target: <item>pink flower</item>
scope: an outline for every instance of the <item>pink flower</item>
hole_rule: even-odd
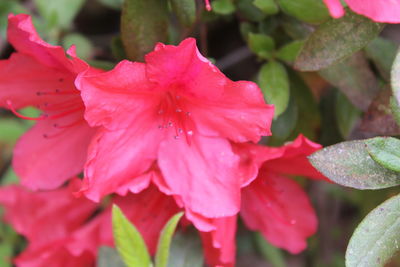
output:
[[[97,201],[103,196],[113,192],[124,191],[139,192],[152,180],[165,193],[173,196],[181,207],[185,207],[187,216],[193,219],[200,215],[211,218],[235,215],[240,210],[240,190],[242,183],[237,174],[240,168],[238,155],[234,153],[230,141],[237,142],[258,141],[260,136],[270,134],[269,128],[272,119],[273,107],[265,104],[260,90],[254,83],[244,81],[234,82],[225,77],[220,71],[198,52],[195,40],[190,38],[185,40],[178,46],[158,44],[154,50],[145,57],[146,63],[123,61],[111,71],[96,75],[83,74],[78,77],[76,83],[81,92],[86,108],[85,117],[91,126],[101,126],[89,149],[89,154],[85,169],[85,193],[89,198]],[[156,165],[161,170],[162,176],[142,175]],[[203,225],[203,231],[208,227]]]
[[[322,147],[308,140],[300,135],[295,141],[282,147],[266,147],[249,144],[241,144],[235,145],[235,151],[241,155],[241,165],[247,174],[253,174],[253,179],[250,184],[242,189],[242,198],[240,215],[249,229],[260,232],[272,245],[285,249],[292,253],[299,253],[307,247],[306,239],[315,233],[317,228],[317,218],[306,194],[296,182],[287,177],[291,175],[302,175],[315,179],[327,179],[311,166],[306,157]],[[201,233],[204,245],[208,263],[213,266],[233,266],[235,257],[235,246],[236,216],[214,219],[209,222],[215,227],[212,231]]]
[[[68,53],[72,58],[67,57],[62,47],[49,45],[42,40],[37,34],[28,15],[9,15],[8,36],[9,42],[13,45],[17,52],[12,54],[9,59],[0,61],[0,107],[8,108],[20,117],[29,119],[17,113],[17,109],[32,106],[39,108],[43,113],[37,120],[36,125],[25,134],[18,142],[14,150],[13,165],[16,172],[21,179],[22,184],[33,189],[50,189],[58,187],[68,179],[81,172],[85,161],[88,144],[94,133],[93,129],[89,128],[83,117],[84,107],[79,91],[75,89],[74,82],[75,78],[80,71],[87,70],[88,66],[83,62],[76,58],[74,50],[70,49]],[[90,69],[90,73],[96,70]]]
[[[31,192],[19,186],[10,186],[0,189],[0,203],[5,209],[5,220],[13,225],[16,231],[27,238],[28,247],[14,260],[18,267],[45,267],[49,266],[60,267],[81,267],[91,266],[95,263],[99,246],[113,246],[113,239],[111,221],[111,212],[110,205],[104,210],[95,216],[95,211],[100,209],[100,206],[84,198],[74,198],[69,188],[63,188],[46,192]],[[156,187],[152,186],[138,194],[130,194],[124,197],[118,196],[111,201],[121,208],[124,213],[142,234],[151,253],[154,254],[161,229],[165,224],[178,210],[173,198],[167,196],[158,191]]]
[[[377,22],[388,23],[400,23],[400,1],[394,0],[345,0],[350,9],[356,13],[363,15]],[[330,13],[334,18],[338,18],[344,15],[344,9],[342,5],[340,0],[323,0],[329,9]]]

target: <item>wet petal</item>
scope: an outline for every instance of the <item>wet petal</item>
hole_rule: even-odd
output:
[[[241,214],[245,223],[251,230],[260,231],[267,240],[277,247],[283,248],[292,253],[299,253],[307,247],[306,238],[314,234],[317,228],[317,219],[314,211],[307,196],[300,186],[295,182],[285,177],[269,172],[262,172],[256,180],[243,190]]]
[[[172,194],[179,196],[187,209],[207,217],[223,217],[233,215],[239,211],[240,199],[240,179],[235,175],[238,167],[238,157],[234,154],[228,141],[220,138],[215,138],[203,137],[199,135],[194,135],[189,145],[183,138],[176,140],[171,137],[166,139],[161,143],[158,155],[158,163],[163,175],[166,184],[170,189]]]

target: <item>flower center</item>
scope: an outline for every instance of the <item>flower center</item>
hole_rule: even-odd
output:
[[[160,103],[158,107],[158,115],[161,119],[158,128],[162,130],[174,129],[174,139],[181,139],[183,136],[190,145],[191,139],[194,133],[194,125],[191,116],[192,116],[191,112],[187,108],[186,101],[181,96],[168,91],[162,98]]]

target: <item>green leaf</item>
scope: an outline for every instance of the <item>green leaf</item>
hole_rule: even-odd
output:
[[[231,14],[236,11],[234,10],[236,9],[233,3],[232,4],[232,0],[216,0],[212,2],[212,8],[213,12],[218,13],[216,14],[227,15]]]
[[[362,53],[356,53],[344,61],[320,71],[319,74],[346,95],[351,102],[358,108],[364,111],[366,111],[379,91],[378,83],[375,75],[370,68],[369,64]]]
[[[93,55],[94,49],[93,45],[90,40],[83,35],[75,33],[74,33],[64,36],[63,41],[62,43],[64,48],[67,49],[73,45],[75,45],[76,49],[77,56],[85,60],[90,59]]]
[[[321,23],[329,18],[329,14],[328,10],[321,0],[278,0],[277,1],[282,10],[289,15],[294,17],[302,21],[309,23]]]
[[[8,118],[10,119],[4,118],[0,120],[0,142],[5,143],[14,144],[19,137],[27,130],[27,126],[22,123],[21,122],[14,119]]]
[[[347,139],[354,128],[362,113],[361,111],[352,104],[344,94],[338,92],[336,99],[335,106],[336,121],[341,135],[344,139]]]
[[[346,253],[346,267],[380,267],[385,265],[395,253],[400,250],[400,194],[389,199],[377,207],[365,217],[356,229],[349,243]]]
[[[57,28],[68,29],[72,26],[72,22],[80,10],[86,0],[54,0],[50,1],[46,0],[34,0],[39,13],[47,22],[53,25]]]
[[[196,5],[195,0],[170,0],[172,8],[178,19],[181,24],[187,27],[190,27],[195,22],[196,18]]]
[[[178,212],[180,213],[175,214],[167,223],[162,230],[158,241],[156,254],[155,257],[155,266],[158,267],[167,267],[168,260],[169,256],[169,253],[172,237],[179,221],[183,215],[183,212]]]
[[[272,53],[275,47],[275,43],[273,39],[269,36],[263,34],[259,34],[250,32],[248,37],[249,47],[251,51],[261,58],[265,59],[269,59],[272,55]]]
[[[331,180],[341,185],[358,189],[379,189],[394,186],[400,184],[400,174],[387,169],[375,162],[370,156],[367,150],[365,140],[358,140],[356,141],[349,141],[326,147],[309,156],[309,160],[313,166]]]
[[[253,0],[235,0],[235,3],[237,8],[242,16],[246,19],[250,21],[253,21],[258,22],[263,20],[266,16],[260,9],[255,6]]]
[[[256,244],[262,255],[268,263],[269,262],[274,267],[283,267],[288,266],[286,265],[284,256],[281,250],[267,242],[261,234],[257,233],[256,232],[255,238]]]
[[[157,42],[161,42],[165,43],[167,41],[168,33],[168,16],[167,1],[163,0],[125,0],[122,11],[121,24],[121,38],[128,58],[133,61],[143,61],[144,55],[152,51]]]
[[[125,267],[125,265],[116,250],[113,248],[105,246],[103,246],[99,248],[97,263],[97,267]]]
[[[316,71],[327,67],[351,55],[364,47],[378,35],[383,27],[383,24],[376,23],[363,16],[355,14],[347,10],[345,16],[339,19],[332,19],[319,26],[308,38],[295,63],[295,68],[302,71]]]
[[[374,63],[382,76],[386,80],[390,80],[390,73],[393,62],[396,55],[397,50],[398,46],[397,44],[389,40],[385,39],[381,37],[378,37],[366,46],[365,50],[367,57],[371,59]]]
[[[269,139],[268,144],[273,146],[278,145],[276,146],[282,145],[285,140],[289,138],[297,123],[298,117],[298,107],[294,97],[290,97],[290,100],[287,109],[279,116],[273,120],[271,128],[272,135]]]
[[[9,167],[4,175],[1,180],[1,184],[2,186],[12,184],[18,184],[19,180],[15,172],[12,167]]]
[[[290,97],[290,93],[289,80],[288,75],[285,68],[281,63],[274,61],[270,61],[262,66],[259,73],[258,78],[258,83],[263,93],[267,103],[275,105],[275,117],[277,117],[285,111],[288,105]]]
[[[295,40],[285,45],[278,50],[276,56],[279,59],[287,63],[288,64],[293,64],[293,63],[296,59],[300,51],[304,45],[304,41],[302,40]]]
[[[374,137],[376,138],[369,139],[365,141],[367,148],[368,152],[373,159],[381,165],[386,168],[400,173],[400,140],[392,137]]]
[[[150,256],[145,243],[141,235],[137,229],[130,222],[124,215],[118,206],[113,205],[112,212],[112,219],[114,239],[117,249],[123,260],[128,267],[146,267],[151,266]]]
[[[168,262],[168,267],[203,267],[203,260],[204,258],[202,250],[202,245],[200,240],[197,234],[189,234],[186,232],[185,234],[179,233],[174,235],[170,250],[170,256]]]
[[[253,3],[256,7],[258,7],[261,11],[267,15],[273,15],[278,13],[279,12],[279,8],[277,4],[276,5],[275,0],[254,0]]]

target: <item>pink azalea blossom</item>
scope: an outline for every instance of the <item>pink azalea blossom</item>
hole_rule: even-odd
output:
[[[0,189],[0,203],[5,209],[5,220],[13,225],[14,229],[28,240],[28,246],[14,261],[18,267],[82,267],[93,266],[96,260],[99,246],[113,246],[113,239],[111,221],[111,210],[110,206],[95,216],[95,211],[101,209],[99,205],[84,198],[74,198],[69,188],[63,188],[52,191],[42,192],[31,192],[19,186],[11,186]],[[161,193],[154,185],[138,194],[129,194],[123,197],[119,196],[113,198],[112,202],[119,206],[130,221],[136,226],[143,236],[151,254],[155,253],[159,233],[169,218],[177,212],[178,208],[172,198]]]
[[[261,91],[255,83],[243,81],[233,82],[226,77],[213,65],[198,52],[194,38],[185,39],[179,46],[158,44],[154,50],[145,57],[146,63],[123,61],[109,72],[94,75],[84,74],[77,77],[76,84],[81,91],[86,108],[85,117],[91,126],[101,126],[90,147],[86,166],[83,192],[91,199],[97,201],[103,196],[113,192],[126,191],[139,192],[152,180],[166,194],[173,195],[179,206],[184,207],[187,215],[192,221],[203,216],[210,218],[222,217],[235,215],[240,210],[240,190],[243,184],[238,174],[240,170],[239,156],[234,153],[230,141],[237,142],[258,141],[262,135],[268,135],[274,107],[265,104]],[[161,171],[161,176],[143,175],[156,165]],[[201,230],[207,231],[213,228],[199,220],[197,226]]]
[[[246,173],[254,176],[250,184],[242,189],[242,198],[240,214],[246,226],[251,230],[258,231],[273,245],[284,249],[292,253],[299,253],[307,247],[306,239],[315,233],[317,229],[317,218],[314,210],[305,192],[296,182],[288,177],[292,175],[300,175],[319,180],[328,180],[310,165],[306,157],[322,147],[308,140],[300,135],[294,142],[281,147],[267,147],[250,144],[235,144],[235,152],[241,155],[241,162],[242,168],[247,169]],[[215,227],[212,231],[201,233],[202,238],[208,263],[213,266],[222,266],[229,267],[234,266],[235,252],[235,246],[236,216],[214,219],[209,222]]]
[[[356,13],[363,15],[377,22],[388,23],[400,23],[400,1],[396,0],[345,0],[350,9]],[[343,16],[345,12],[340,0],[323,0],[329,9],[330,13],[334,18],[338,18]]]
[[[87,70],[88,66],[83,62],[76,58],[74,50],[70,49],[68,53],[72,58],[67,57],[62,47],[49,45],[38,36],[28,15],[9,15],[8,36],[8,41],[13,45],[17,52],[13,53],[9,59],[0,61],[0,107],[10,109],[18,116],[25,119],[32,119],[37,120],[36,125],[25,134],[18,142],[14,150],[13,165],[16,172],[21,179],[22,184],[33,189],[50,189],[58,187],[68,179],[81,172],[85,161],[88,144],[94,133],[93,129],[89,128],[83,117],[84,107],[79,91],[75,89],[74,82],[75,78],[80,71]],[[28,106],[38,107],[43,113],[39,118],[26,118],[15,110]],[[91,68],[88,72],[97,72]]]

